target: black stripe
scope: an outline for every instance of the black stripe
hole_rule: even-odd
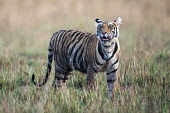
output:
[[[118,49],[118,46],[116,42],[115,45],[114,51],[112,55],[113,56],[114,56]]]
[[[57,80],[62,80],[62,78],[60,77],[56,77]]]
[[[52,63],[53,57],[54,56],[48,56],[48,62]]]
[[[89,38],[85,38],[84,45],[83,43],[83,48],[82,48],[78,57],[78,62],[77,60],[78,64],[79,66],[80,64],[80,68],[84,70],[85,70],[85,66],[84,68],[83,63],[81,65],[82,60],[83,62],[83,57],[85,56],[82,56],[85,50],[84,50],[86,43],[88,39]]]
[[[86,73],[87,73],[87,63],[86,59],[83,63],[83,58],[80,63],[80,67],[84,70],[81,72]]]
[[[67,31],[63,32],[63,35],[59,37],[63,39],[61,42],[62,43],[58,43],[61,44],[63,45],[63,42],[65,42],[66,38],[65,36],[69,33]]]
[[[57,48],[58,51],[58,53],[62,53],[62,49],[61,48],[59,48],[63,44],[61,43],[63,40],[67,39],[63,37],[67,34],[66,30],[63,30],[61,35],[59,35],[59,40],[55,48]],[[58,55],[56,60],[57,60],[57,63],[60,66],[60,68],[62,68],[63,70],[66,70],[66,66],[65,66],[65,63],[63,62],[64,60],[62,59],[63,57],[61,58],[61,55]],[[61,44],[61,45],[60,45]],[[60,45],[60,46],[59,45]]]
[[[108,60],[107,58],[107,62],[109,60],[114,56],[118,49],[118,47],[117,43],[115,43],[115,47],[112,55]]]
[[[61,34],[61,35],[58,36],[59,40],[57,44],[57,47],[60,43],[60,41],[61,43],[63,39],[63,35],[67,34],[66,33],[66,30],[63,30]],[[59,50],[61,50],[60,48]]]
[[[59,31],[58,33],[54,35],[55,38],[53,42],[54,42],[53,46],[54,44],[54,60],[56,60],[56,56],[55,58],[57,52],[56,43],[57,45],[58,37],[62,31]]]
[[[66,75],[68,72],[58,69],[54,71],[58,73],[61,74]]]
[[[111,44],[111,46],[107,46],[103,44],[101,45],[105,48],[108,48],[112,46]]]
[[[73,64],[75,67],[76,68],[77,68],[76,63],[76,59],[78,51],[79,53],[80,48],[84,46],[83,43],[78,47],[78,48],[73,56]],[[79,41],[75,43],[75,45],[80,42],[80,41],[84,39],[85,38],[81,38],[85,35],[83,33],[82,36],[81,34],[79,38],[80,40]],[[73,47],[73,49],[74,49],[74,48]]]
[[[74,34],[74,31],[72,30],[67,30],[69,31],[65,31],[67,32],[67,35],[69,38],[72,33],[73,32]]]
[[[108,83],[113,83],[117,80],[107,80]],[[108,90],[111,91],[113,90]]]
[[[57,57],[56,61],[57,59],[57,64],[65,73],[66,71],[66,66],[63,65],[62,59],[61,59]],[[59,56],[59,55],[58,54],[58,56]]]
[[[53,55],[49,55],[48,53],[48,57],[51,57],[49,58],[53,57]]]
[[[74,31],[72,30],[67,30],[67,33]]]
[[[82,57],[83,51],[85,47],[85,45],[87,41],[87,38],[84,43],[84,45],[78,58],[78,60],[79,62]]]
[[[78,31],[74,31],[72,35],[70,37],[72,38],[77,32],[78,34]],[[79,33],[80,33],[80,32],[79,31]]]
[[[51,65],[49,63],[47,66],[47,71],[49,69],[51,72]]]
[[[99,65],[104,65],[98,61],[97,56],[95,51],[95,56],[96,56],[95,60],[98,66]]]
[[[72,40],[71,40],[65,49],[67,50],[71,47],[69,47],[72,43],[73,45],[73,42],[76,40],[77,36],[82,32],[78,32],[74,31],[76,32],[72,34],[74,34],[77,33],[74,38],[72,36],[75,36],[73,35],[71,35],[71,38],[72,38],[74,39]],[[69,54],[67,55],[70,55],[70,51],[68,51]],[[72,49],[73,48],[71,48],[71,49]]]
[[[79,34],[79,32],[76,31],[73,32],[73,34],[70,36],[73,40],[69,41],[69,42],[65,48],[64,50],[69,52],[68,49],[69,49],[70,44],[72,44],[76,39],[75,37],[73,38],[74,35],[75,35],[76,33]],[[68,57],[68,58],[70,58]],[[69,55],[69,54],[68,54]],[[69,60],[69,59],[68,60]]]
[[[83,44],[81,44],[78,48],[73,56],[73,65],[77,64],[76,63],[76,58],[77,54],[79,51],[82,46],[83,48]]]
[[[62,50],[63,50],[62,53],[61,53],[64,60],[65,65],[70,68],[71,68],[69,64],[69,61],[67,59],[67,55],[68,57],[67,53],[68,49],[64,48],[67,46],[68,42],[70,42],[70,38],[69,38],[72,33],[73,30],[69,30],[68,32],[67,30],[67,37],[66,35],[64,42],[63,40],[62,47],[63,45]],[[66,39],[67,39],[67,40],[66,41]]]
[[[79,40],[75,42],[73,46],[69,52],[69,55],[71,55],[73,51],[74,50],[77,43],[80,43],[78,42],[82,39],[80,37],[84,36],[82,35],[84,34],[81,34],[78,39]],[[75,39],[77,35],[78,36],[77,34],[75,37]]]
[[[112,53],[112,51],[110,52],[105,51],[107,52],[105,53]]]
[[[93,69],[95,73],[99,72],[92,66]]]
[[[116,32],[115,31],[115,26],[114,29],[114,36]]]
[[[85,54],[86,54],[87,50],[87,44],[89,40],[90,39],[94,36],[90,34],[89,34],[85,37],[86,39],[84,43],[83,49],[82,49],[81,53],[78,58],[78,64],[80,64],[80,68],[84,69],[83,70],[83,73],[87,73],[87,68],[86,70],[87,64],[86,57],[82,55]],[[84,61],[83,59],[84,57]],[[84,48],[85,48],[85,49],[84,50]]]
[[[52,37],[54,37],[60,33],[61,32],[63,31],[61,30],[56,32],[55,32]]]
[[[103,52],[102,53],[101,43],[99,41],[98,46],[98,51],[100,55],[102,58],[103,59],[105,60]]]
[[[111,65],[111,67],[116,64],[117,64],[119,60],[119,56],[116,61]]]
[[[103,51],[103,52],[105,55],[106,56],[105,60],[107,60],[108,59],[108,55],[106,51]]]
[[[64,60],[62,60],[64,65],[64,66],[68,66],[68,65],[65,55],[66,57],[65,53],[66,54],[64,47],[66,42],[67,36],[69,32],[68,31],[64,31],[67,32],[62,36],[63,40],[61,41],[60,46],[62,46],[60,49],[60,53],[62,53],[58,56],[61,56],[59,58]]]
[[[48,61],[51,62],[52,62],[52,58],[49,58]]]
[[[93,35],[89,37],[87,41],[85,53],[84,53],[86,56],[84,59],[84,62],[83,62],[85,66],[86,67],[87,67],[89,62],[88,63],[89,60],[87,56],[88,48],[87,45],[88,47],[87,43],[88,44],[92,41],[90,40],[97,37],[93,37],[96,35]],[[86,68],[86,70],[87,70],[87,69]]]
[[[115,33],[116,33],[115,37],[117,37],[117,26],[115,29]]]
[[[58,48],[57,47],[59,43],[61,40],[61,35],[62,35],[64,31],[63,30],[60,32],[59,33],[56,37],[55,43],[54,47],[57,52],[58,50]]]
[[[102,44],[102,45],[104,48],[108,48],[111,47],[114,43],[113,41],[111,45],[111,46],[107,46]],[[111,52],[107,52],[107,53],[111,53],[112,51]]]
[[[48,51],[52,51],[52,49],[48,49]]]
[[[111,75],[109,74],[114,73],[119,69],[116,69],[108,73],[107,74],[107,75]]]
[[[62,58],[61,60],[58,56],[56,60],[57,61],[57,65],[64,71],[66,71],[66,66],[63,66]]]
[[[49,59],[48,57],[48,62],[50,62],[51,64],[52,60],[52,57],[50,57]]]
[[[99,65],[104,65],[98,61],[96,51],[95,53],[95,60],[98,66]]]
[[[59,39],[55,40],[56,44],[55,43],[55,48],[57,51],[58,53],[60,50],[61,49],[57,47],[59,46],[61,41],[62,41],[63,38],[62,37],[66,30],[62,30],[57,37]]]
[[[65,84],[66,79],[67,81],[68,79],[68,77],[65,77],[62,79]]]
[[[80,61],[80,66],[81,70],[83,73],[87,73],[87,69],[84,68],[87,67],[83,65],[83,60]]]
[[[56,49],[55,49],[55,52],[54,55],[56,56],[54,57],[57,63],[58,66],[63,70],[65,71],[66,69],[65,69],[65,66],[62,65],[63,63],[59,61],[62,61],[62,59],[60,59],[60,55],[57,55],[57,53],[59,53],[59,52],[57,52],[58,47],[55,47]],[[64,68],[64,69],[63,69]]]

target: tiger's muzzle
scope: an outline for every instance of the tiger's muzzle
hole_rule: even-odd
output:
[[[102,42],[109,42],[112,38],[111,34],[107,33],[100,33],[98,36]]]

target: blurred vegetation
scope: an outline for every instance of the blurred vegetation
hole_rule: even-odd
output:
[[[60,0],[52,0],[48,1],[44,0],[25,0],[0,0],[0,54],[0,112],[12,112],[16,113],[21,112],[57,112],[61,113],[70,112],[99,112],[103,113],[118,112],[161,112],[166,113],[170,112],[170,13],[169,0],[143,0],[139,1],[135,0],[86,0],[82,1],[74,0],[68,0],[64,1]],[[85,77],[82,73],[76,72],[72,73],[67,84],[67,88],[61,90],[55,91],[52,85],[54,77],[54,65],[48,84],[41,88],[38,88],[32,85],[30,81],[32,73],[36,74],[38,79],[42,78],[45,74],[47,62],[47,48],[52,34],[61,29],[73,29],[95,33],[94,19],[98,18],[105,20],[114,20],[120,15],[123,19],[123,23],[120,28],[120,37],[119,37],[121,48],[121,61],[116,89],[115,97],[113,101],[107,98],[107,87],[105,73],[99,73],[97,80],[98,85],[96,91],[88,93],[85,88]]]

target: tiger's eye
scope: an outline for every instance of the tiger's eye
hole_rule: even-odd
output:
[[[113,29],[113,25],[111,23],[108,27],[109,29]]]
[[[98,25],[98,28],[102,28],[102,25]]]

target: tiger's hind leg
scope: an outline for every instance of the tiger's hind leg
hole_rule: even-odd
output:
[[[63,88],[61,87],[66,86],[66,82],[68,79],[68,74],[63,74],[59,73],[56,71],[55,70],[55,74],[54,87],[57,88]]]
[[[56,88],[61,88],[63,84],[63,81],[64,75],[60,73],[59,74],[56,70],[55,73],[54,86]]]
[[[68,74],[63,76],[65,77],[62,79],[63,85],[66,85],[66,81],[68,80]]]

